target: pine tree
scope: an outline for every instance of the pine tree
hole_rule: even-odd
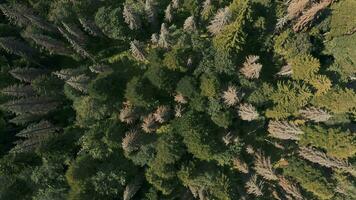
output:
[[[292,196],[297,200],[302,200],[304,199],[299,189],[296,185],[285,178],[286,177],[280,176],[278,182],[279,186],[288,194]]]
[[[6,110],[11,111],[17,114],[22,114],[26,113],[35,114],[45,114],[55,109],[56,109],[59,104],[58,102],[50,98],[44,97],[27,97],[29,98],[25,98],[17,100],[10,101],[0,106]]]
[[[331,117],[331,116],[328,112],[318,108],[314,107],[308,107],[303,109],[302,109],[298,112],[300,113],[302,117],[315,122],[324,122],[330,119]]]
[[[146,56],[146,52],[144,51],[142,43],[138,42],[140,41],[135,40],[130,42],[130,50],[134,58],[136,58],[138,61],[147,62]]]
[[[270,134],[269,136],[280,139],[285,140],[300,140],[300,135],[304,134],[302,130],[295,124],[291,122],[285,121],[270,121],[268,125],[268,131]]]
[[[183,112],[184,110],[180,104],[176,105],[174,110],[175,112],[175,117],[179,118],[182,117]]]
[[[0,47],[4,49],[6,52],[22,57],[30,59],[34,58],[36,55],[36,53],[34,49],[23,42],[13,37],[1,37],[0,40]]]
[[[158,107],[154,113],[153,115],[155,119],[158,123],[163,123],[167,121],[168,119],[169,121],[170,116],[170,112],[171,112],[169,107],[167,106],[158,106]]]
[[[310,9],[304,12],[302,16],[297,20],[296,24],[294,24],[293,29],[293,30],[297,32],[310,25],[310,24],[315,18],[318,14],[332,3],[332,0],[323,0],[319,3],[315,3],[317,4],[312,5]]]
[[[179,1],[181,0],[172,0],[171,5],[172,3],[172,8],[177,9],[179,8],[181,2]]]
[[[100,74],[101,73],[110,73],[114,70],[112,68],[107,65],[103,64],[95,64],[90,66],[89,67],[90,71],[94,73]]]
[[[200,13],[203,18],[206,19],[210,17],[210,16],[213,12],[213,8],[211,0],[205,0],[203,3],[201,13]]]
[[[44,137],[44,136],[52,134],[59,130],[59,128],[54,126],[53,124],[47,121],[43,120],[38,123],[30,125],[25,129],[16,134],[16,136],[21,137],[27,138],[38,137]]]
[[[45,73],[46,71],[36,68],[22,68],[16,67],[18,68],[15,68],[8,72],[13,76],[13,77],[21,81],[25,82],[30,83],[37,78]]]
[[[88,85],[90,81],[90,78],[84,74],[81,75],[75,76],[74,76],[65,81],[67,82],[66,83],[75,89],[81,91],[79,92],[87,93],[88,91]]]
[[[266,157],[260,150],[255,153],[255,157],[254,168],[257,174],[263,177],[264,179],[269,180],[278,180],[278,178],[275,173],[273,169],[271,164],[270,157]]]
[[[95,37],[101,37],[103,34],[100,29],[95,23],[95,22],[87,18],[81,17],[80,16],[79,21],[85,31],[91,35]]]
[[[180,104],[184,104],[188,103],[188,102],[185,97],[184,97],[182,93],[178,92],[174,97],[174,101]]]
[[[292,76],[293,71],[291,65],[287,64],[288,65],[284,65],[281,69],[281,70],[276,74],[280,76],[284,76],[288,77]]]
[[[231,23],[232,18],[232,14],[229,8],[227,6],[226,8],[218,10],[218,11],[214,18],[210,23],[210,24],[207,28],[210,33],[214,35],[215,35],[219,34],[224,27],[228,24]]]
[[[310,0],[291,0],[287,9],[287,18],[289,19],[293,19],[299,16],[310,4]]]
[[[247,174],[249,173],[249,169],[247,163],[242,160],[238,158],[234,158],[233,161],[233,167],[238,170],[238,171],[242,173]]]
[[[67,23],[62,21],[62,26],[63,24],[64,29],[67,33],[73,37],[73,39],[81,44],[82,44],[86,41],[86,37],[84,33],[76,24],[72,23]]]
[[[147,133],[151,133],[155,131],[157,127],[156,121],[154,115],[152,114],[147,115],[149,116],[144,117],[143,122],[141,126],[142,130]]]
[[[123,200],[128,200],[132,199],[137,192],[138,192],[141,187],[143,180],[142,182],[142,177],[139,175],[138,174],[135,178],[126,185],[123,196]]]
[[[78,76],[82,73],[81,72],[80,70],[73,69],[67,68],[69,69],[62,69],[59,71],[53,72],[54,75],[61,79],[65,81],[69,80],[71,77]]]
[[[5,4],[0,4],[0,9],[3,13],[9,20],[11,22],[14,24],[21,26],[25,26],[29,24],[30,24],[30,20],[26,17],[20,12],[16,9],[9,5]]]
[[[303,128],[304,134],[300,136],[299,145],[306,146],[310,145],[319,148],[324,149],[328,156],[340,159],[346,159],[355,155],[356,153],[355,143],[354,143],[356,136],[349,130],[344,130],[340,128],[325,128],[321,126],[305,126]]]
[[[19,97],[25,97],[34,96],[35,94],[35,92],[31,86],[32,85],[29,85],[15,84],[2,89],[1,92],[3,94],[8,96]]]
[[[168,29],[167,28],[165,23],[162,23],[159,37],[158,44],[161,48],[166,48],[166,49],[170,47],[171,46],[170,41],[170,34]]]
[[[18,125],[25,125],[31,122],[38,121],[41,117],[41,115],[37,115],[36,113],[36,115],[27,113],[23,114],[18,115],[10,120],[8,121],[11,123]]]
[[[244,103],[239,106],[238,113],[242,120],[248,121],[252,121],[258,119],[259,115],[255,107],[250,104],[246,103]]]
[[[301,157],[311,162],[316,163],[322,166],[324,166],[330,168],[335,168],[343,170],[350,172],[356,176],[356,169],[353,169],[351,165],[345,160],[341,160],[336,158],[329,157],[324,153],[313,148],[309,147],[300,147],[298,152]]]
[[[138,130],[133,129],[127,132],[126,132],[125,136],[122,140],[122,147],[125,152],[130,153],[134,151],[139,149],[138,141],[140,136],[139,136],[140,134]]]
[[[131,5],[126,4],[124,5],[123,16],[125,20],[125,23],[128,24],[130,29],[133,30],[137,30],[141,28],[141,20],[139,15],[134,9]]]
[[[223,97],[224,103],[228,106],[233,106],[237,104],[240,100],[239,96],[238,98],[238,93],[236,87],[234,86],[229,86],[227,90],[223,92],[222,99]]]
[[[63,36],[64,37],[66,38],[69,43],[70,43],[72,47],[78,54],[84,58],[89,58],[93,60],[94,60],[92,55],[84,48],[80,41],[78,42],[76,38],[76,37],[73,36],[65,30],[59,27],[58,29]]]
[[[71,53],[70,49],[68,49],[64,43],[58,40],[51,38],[51,37],[39,34],[27,33],[25,33],[25,36],[32,39],[36,44],[40,46],[51,54],[65,55],[69,55]]]
[[[152,44],[158,44],[159,40],[159,37],[157,33],[153,33],[155,34],[152,34],[151,39]]]
[[[197,27],[194,19],[194,16],[191,16],[187,18],[184,23],[183,28],[186,31],[192,32],[196,32],[197,31]]]
[[[262,191],[263,189],[264,182],[262,181],[257,181],[257,175],[254,175],[250,177],[250,178],[246,183],[245,187],[247,191],[247,193],[255,196],[258,197],[263,195]]]
[[[138,120],[137,112],[135,108],[134,109],[132,105],[124,105],[124,107],[120,110],[119,117],[120,121],[128,124],[132,124],[137,118]]]
[[[50,122],[46,121],[42,121],[38,123],[30,125],[25,129],[18,133],[17,136],[25,138],[26,139],[15,142],[17,143],[15,147],[10,151],[12,152],[26,152],[34,150],[38,145],[42,143],[48,138],[56,133],[59,129],[58,127],[53,126]]]
[[[158,10],[157,7],[156,3],[157,4],[156,0],[146,0],[145,3],[145,10],[148,21],[150,23],[155,27],[156,26],[158,22],[157,17],[158,13],[157,15]]]
[[[244,62],[243,66],[240,70],[240,71],[243,75],[249,79],[258,79],[260,74],[261,68],[262,70],[262,65],[258,63],[259,57],[260,56],[258,56],[251,55],[247,57],[245,62]]]
[[[168,22],[172,22],[173,18],[173,13],[172,6],[170,3],[165,10],[165,20]]]

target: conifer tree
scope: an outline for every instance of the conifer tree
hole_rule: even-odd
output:
[[[50,122],[46,121],[42,121],[38,123],[30,125],[25,129],[18,133],[17,136],[22,137],[27,139],[17,142],[17,145],[10,151],[15,152],[25,152],[30,151],[37,147],[38,145],[51,136],[56,133],[59,129],[58,127],[53,126]]]
[[[136,150],[138,150],[139,146],[138,144],[139,140],[140,134],[138,130],[133,129],[127,132],[126,132],[125,136],[122,141],[122,147],[125,152],[130,153]]]
[[[207,28],[210,33],[214,35],[218,35],[227,24],[231,23],[232,18],[232,14],[229,8],[227,7],[223,8],[225,9],[220,9],[214,17],[214,18],[210,23],[210,24]]]
[[[90,81],[90,78],[84,74],[81,75],[75,76],[74,76],[65,81],[67,82],[66,83],[75,89],[81,91],[79,92],[87,93],[88,91],[88,85]]]
[[[315,107],[308,107],[304,109],[302,109],[298,112],[300,113],[302,117],[315,122],[324,122],[330,119],[331,117],[331,116],[328,112],[321,109],[319,109]]]
[[[85,43],[86,37],[84,33],[76,24],[72,23],[67,23],[63,21],[62,20],[62,24],[64,28],[64,29],[67,33],[73,37],[73,39],[81,44]]]
[[[236,87],[234,86],[229,86],[227,90],[223,92],[222,99],[223,97],[224,103],[228,106],[233,106],[237,104],[240,100],[239,96],[238,98],[238,93]]]
[[[259,60],[259,56],[258,56],[251,55],[247,57],[245,62],[244,62],[243,66],[240,70],[240,71],[243,75],[249,79],[258,79],[259,77],[260,72],[262,68],[262,65],[257,62]]]
[[[257,174],[263,177],[264,179],[269,180],[278,180],[278,178],[272,168],[272,163],[271,165],[270,157],[266,157],[260,150],[255,153],[255,155],[254,168]]]
[[[240,105],[238,110],[238,114],[241,118],[243,120],[248,121],[252,121],[258,119],[259,115],[255,107],[250,104],[244,103]]]
[[[165,10],[165,20],[168,22],[172,22],[173,18],[173,13],[172,6],[170,3]]]
[[[22,114],[26,113],[35,114],[45,114],[53,110],[57,107],[59,103],[56,101],[50,98],[44,97],[27,97],[29,98],[25,98],[17,100],[13,100],[1,105],[1,107],[5,109],[6,110],[13,112],[17,114]]]
[[[139,175],[138,174],[135,178],[126,185],[123,196],[123,200],[128,200],[132,199],[139,190],[141,188],[142,180],[141,176]]]
[[[155,131],[157,127],[156,121],[154,115],[152,114],[147,115],[149,116],[144,117],[143,122],[141,126],[142,130],[147,133],[151,133]]]
[[[31,38],[36,44],[40,46],[47,51],[52,54],[65,55],[69,55],[71,52],[64,43],[58,40],[52,38],[48,36],[42,35],[40,34],[26,33],[25,36]]]
[[[120,110],[119,117],[120,121],[128,124],[132,124],[138,117],[137,115],[137,111],[133,107],[132,105],[124,105],[124,107]]]
[[[146,56],[146,52],[145,54],[142,43],[138,42],[140,41],[135,40],[131,42],[130,43],[130,50],[134,58],[136,58],[138,61],[147,62]]]
[[[82,73],[78,70],[69,68],[67,69],[62,69],[59,71],[53,72],[54,75],[63,80],[66,81],[70,79],[72,77],[80,75]]]
[[[15,68],[8,72],[13,76],[13,77],[21,81],[25,82],[30,83],[35,80],[35,79],[41,75],[43,75],[46,71],[36,68],[22,68],[16,67],[18,68]]]
[[[91,35],[95,37],[101,37],[103,34],[100,29],[95,23],[95,22],[87,18],[81,17],[80,16],[79,21],[85,31]]]
[[[157,7],[156,3],[157,4],[156,0],[146,0],[145,3],[145,10],[148,21],[150,23],[154,26],[156,26],[158,22],[157,16],[158,14]]]
[[[183,95],[182,93],[178,92],[179,93],[175,94],[174,99],[174,101],[180,104],[184,104],[188,103],[186,99]]]
[[[213,8],[211,0],[205,0],[203,3],[202,7],[201,14],[204,19],[207,19],[213,12]]]
[[[140,17],[133,7],[132,5],[126,4],[124,5],[123,16],[125,20],[125,23],[128,24],[130,29],[132,30],[136,30],[141,28],[141,21]]]
[[[311,162],[316,163],[322,166],[344,170],[350,172],[355,176],[356,171],[346,160],[342,160],[334,158],[328,156],[324,153],[313,148],[309,147],[300,147],[299,151],[299,155],[305,159]]]
[[[93,56],[86,50],[80,42],[80,41],[78,42],[76,38],[65,30],[59,27],[58,29],[63,36],[64,37],[66,38],[69,43],[70,43],[72,47],[78,54],[84,58],[89,58],[93,60]]]
[[[153,115],[155,119],[158,123],[163,123],[167,121],[168,119],[169,121],[170,115],[170,108],[167,106],[158,106],[158,108],[156,110]]]
[[[95,64],[90,66],[89,67],[90,71],[94,73],[100,74],[101,73],[109,73],[113,71],[112,68],[107,65],[103,64]]]
[[[13,37],[1,37],[0,40],[0,47],[10,54],[13,54],[22,57],[30,59],[34,58],[36,54],[35,50],[31,47],[29,46],[25,43]]]
[[[242,159],[236,158],[233,161],[233,167],[238,170],[238,171],[242,173],[247,174],[249,173],[249,169],[247,163],[245,163]]]
[[[293,71],[291,65],[287,64],[288,65],[284,65],[281,69],[277,74],[277,75],[282,76],[290,77],[292,75]]]
[[[162,23],[160,31],[160,33],[158,41],[158,45],[162,48],[166,48],[166,49],[170,47],[171,46],[170,41],[170,34],[168,29],[167,28],[165,23]]]
[[[35,94],[35,92],[31,86],[29,85],[15,84],[2,89],[1,92],[3,94],[8,96],[19,97],[25,97],[34,96]]]
[[[294,24],[293,29],[293,30],[297,32],[310,25],[310,24],[319,13],[332,3],[332,0],[323,0],[319,3],[315,3],[317,4],[312,5],[310,9],[304,12],[302,16],[297,20],[296,24]]]
[[[285,140],[300,140],[300,135],[304,134],[303,133],[303,131],[295,124],[291,122],[285,121],[270,121],[268,125],[268,131],[270,134],[269,136],[280,139]]]
[[[195,32],[197,29],[196,22],[195,24],[194,16],[191,16],[187,18],[184,23],[183,28],[186,31]]]
[[[31,122],[38,121],[41,117],[41,115],[25,113],[26,114],[22,114],[18,115],[10,120],[8,121],[11,123],[18,125],[25,125]]]
[[[289,181],[289,180],[282,176],[280,176],[278,182],[279,186],[288,194],[292,196],[297,200],[302,200],[304,199],[301,193],[299,187],[298,189],[297,185]]]
[[[255,196],[258,197],[263,195],[262,191],[263,189],[264,182],[262,181],[257,181],[257,175],[254,175],[250,177],[250,178],[246,183],[245,187],[247,191],[247,193]]]

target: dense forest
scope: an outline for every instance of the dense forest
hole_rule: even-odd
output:
[[[7,200],[195,200],[356,200],[356,0],[2,0],[0,4],[0,200]]]

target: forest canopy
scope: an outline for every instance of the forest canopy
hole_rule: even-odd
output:
[[[195,200],[356,200],[356,29],[356,0],[104,0],[2,0],[0,4],[0,200]]]

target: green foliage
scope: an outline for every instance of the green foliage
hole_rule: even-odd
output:
[[[309,89],[304,85],[300,85],[295,82],[279,82],[276,89],[270,96],[271,101],[276,105],[271,109],[266,110],[266,116],[270,118],[280,119],[288,117],[295,114],[299,109],[307,104],[309,100],[312,95]]]
[[[288,165],[287,167],[283,169],[283,174],[287,176],[289,176],[293,178],[306,190],[312,193],[320,199],[324,200],[328,199],[332,199],[334,193],[332,189],[334,188],[332,182],[324,177],[322,171],[318,169],[313,168],[312,166],[308,164],[304,161],[293,158],[295,159],[289,159],[288,161]]]
[[[84,127],[88,127],[94,124],[97,120],[101,120],[108,116],[109,111],[106,106],[105,106],[101,104],[96,100],[88,96],[87,96],[75,100],[73,103],[73,107],[77,114],[76,117],[76,122],[79,126]]]
[[[356,106],[354,102],[356,102],[356,95],[354,91],[349,89],[347,89],[333,88],[326,93],[322,95],[316,96],[312,99],[311,103],[316,106],[320,107],[324,107],[337,114],[351,111]]]
[[[114,8],[110,6],[108,7],[100,7],[95,15],[95,21],[96,23],[107,36],[111,38],[116,39],[122,40],[126,38],[125,33],[125,29],[123,25],[122,9],[120,8]]]
[[[233,199],[233,195],[231,195],[232,187],[232,183],[227,174],[223,172],[215,170],[216,166],[208,163],[190,163],[187,165],[182,167],[178,174],[179,179],[182,181],[183,185],[187,187],[193,188],[197,190],[202,190],[207,193],[207,198],[210,199],[226,200]]]
[[[146,107],[152,105],[154,102],[153,96],[155,91],[153,87],[149,81],[145,78],[140,77],[136,76],[131,79],[127,84],[125,92],[125,98],[130,101],[133,105],[137,106]]]
[[[0,137],[0,199],[60,200],[65,199],[81,200],[92,199],[154,200],[199,199],[224,200],[251,199],[312,199],[355,200],[354,168],[356,155],[354,124],[356,118],[355,69],[355,17],[351,14],[355,6],[354,0],[334,0],[326,9],[318,10],[322,4],[329,4],[328,0],[309,1],[255,0],[79,0],[4,0],[0,5]],[[257,79],[248,79],[246,73],[238,73],[247,57],[259,57],[262,68]],[[297,23],[302,25],[303,19],[307,26],[297,33],[291,28]],[[307,147],[311,151],[309,157],[301,152]],[[301,12],[292,18],[290,12]],[[260,176],[254,181],[256,171]]]
[[[201,78],[200,88],[201,90],[201,95],[206,97],[210,97],[211,98],[216,97],[219,95],[218,93],[220,85],[220,83],[217,76],[212,74],[203,74]]]
[[[285,57],[286,58],[291,58],[299,54],[308,54],[310,53],[312,49],[312,45],[309,38],[308,34],[304,33],[296,34],[292,32],[292,31],[288,29],[280,34],[275,38],[275,42],[274,46],[275,52]]]
[[[355,27],[355,22],[356,18],[355,15],[350,15],[356,7],[356,2],[351,0],[344,0],[336,3],[332,5],[331,10],[332,13],[331,17],[330,28],[330,32],[328,35],[329,38],[332,38],[342,36],[353,30]]]
[[[356,146],[355,142],[356,138],[349,130],[343,131],[340,129],[333,129],[331,128],[327,129],[317,126],[312,127],[307,127],[303,128],[304,132],[299,143],[304,146],[311,145],[324,149],[329,156],[342,159],[346,159],[349,157],[353,157],[356,153]]]
[[[224,27],[220,34],[219,34],[215,37],[213,41],[214,43],[214,47],[219,50],[222,51],[232,52],[233,51],[238,53],[241,52],[243,45],[245,44],[246,34],[244,31],[244,27],[246,23],[250,16],[250,6],[249,1],[243,0],[235,0],[230,6],[231,11],[236,15],[236,17],[235,21],[228,25]]]

